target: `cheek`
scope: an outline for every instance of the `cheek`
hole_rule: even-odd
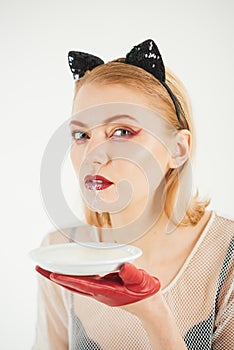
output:
[[[144,195],[149,192],[149,188],[150,186],[149,182],[150,180],[148,176],[149,172],[150,171],[154,173],[156,169],[146,169],[141,166],[140,162],[137,164],[129,160],[117,160],[112,163],[111,175],[114,176],[116,184],[121,181],[125,180],[131,186],[132,192],[133,197],[139,197],[139,195]],[[156,179],[158,175],[155,173],[154,176]]]
[[[83,157],[83,153],[81,149],[78,150],[77,146],[73,144],[70,150],[70,156],[73,167],[76,173],[80,173],[79,172]]]
[[[164,175],[166,174],[170,167],[169,165],[170,163],[170,153],[169,151],[162,143],[158,142],[156,144],[154,143],[150,149],[150,151],[156,162]]]
[[[144,169],[141,168],[141,167],[130,160],[114,160],[112,164],[113,168],[113,172],[115,173],[118,178],[118,180],[122,180],[125,179],[131,183],[131,181],[133,185],[138,183],[142,183],[145,179]]]

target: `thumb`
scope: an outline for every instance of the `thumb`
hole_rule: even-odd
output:
[[[145,271],[141,269],[138,269],[133,265],[129,263],[125,263],[120,269],[119,275],[121,278],[126,288],[134,292],[141,293],[148,293],[153,294],[157,292],[160,288],[160,282],[156,277],[152,276]]]
[[[144,274],[143,270],[137,269],[134,265],[129,263],[126,263],[122,265],[119,272],[119,275],[123,281],[125,285],[136,284],[141,284],[143,280],[144,276]]]

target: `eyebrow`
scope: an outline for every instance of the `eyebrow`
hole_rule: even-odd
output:
[[[104,120],[103,119],[103,123],[108,123],[112,122],[116,120],[123,119],[128,119],[134,121],[138,121],[135,118],[129,115],[126,115],[122,114],[120,115],[116,115],[109,117]],[[88,125],[78,120],[73,120],[70,122],[70,126],[73,125],[81,126],[82,127],[87,128],[88,126]]]

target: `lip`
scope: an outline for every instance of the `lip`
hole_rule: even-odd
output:
[[[92,190],[98,191],[103,190],[109,187],[114,183],[104,177],[99,175],[87,175],[86,177],[85,175],[84,182],[87,189]]]

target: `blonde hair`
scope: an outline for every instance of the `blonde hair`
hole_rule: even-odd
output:
[[[91,71],[87,71],[83,77],[76,81],[74,100],[78,92],[82,85],[91,83],[95,83],[103,85],[112,84],[124,85],[133,89],[146,96],[152,108],[174,126],[178,130],[187,129],[192,133],[193,143],[191,153],[191,158],[194,154],[195,134],[190,101],[186,89],[180,80],[168,69],[166,69],[166,82],[173,93],[178,103],[181,117],[181,124],[178,120],[173,102],[166,89],[153,75],[141,68],[124,63],[124,57],[98,66]],[[170,169],[165,177],[166,185],[166,199],[164,208],[165,212],[170,219],[173,215],[173,212],[178,194],[179,184],[179,176],[186,176],[186,172],[188,167],[188,160],[178,169]],[[209,205],[210,200],[200,200],[198,194],[198,190],[195,195],[190,196],[189,202],[186,206],[185,212],[182,219],[178,223],[181,225],[196,225],[205,212],[205,208]],[[99,227],[111,227],[111,221],[109,213],[102,213],[92,212],[84,203],[85,214],[87,223]],[[163,103],[158,103],[159,99]]]

